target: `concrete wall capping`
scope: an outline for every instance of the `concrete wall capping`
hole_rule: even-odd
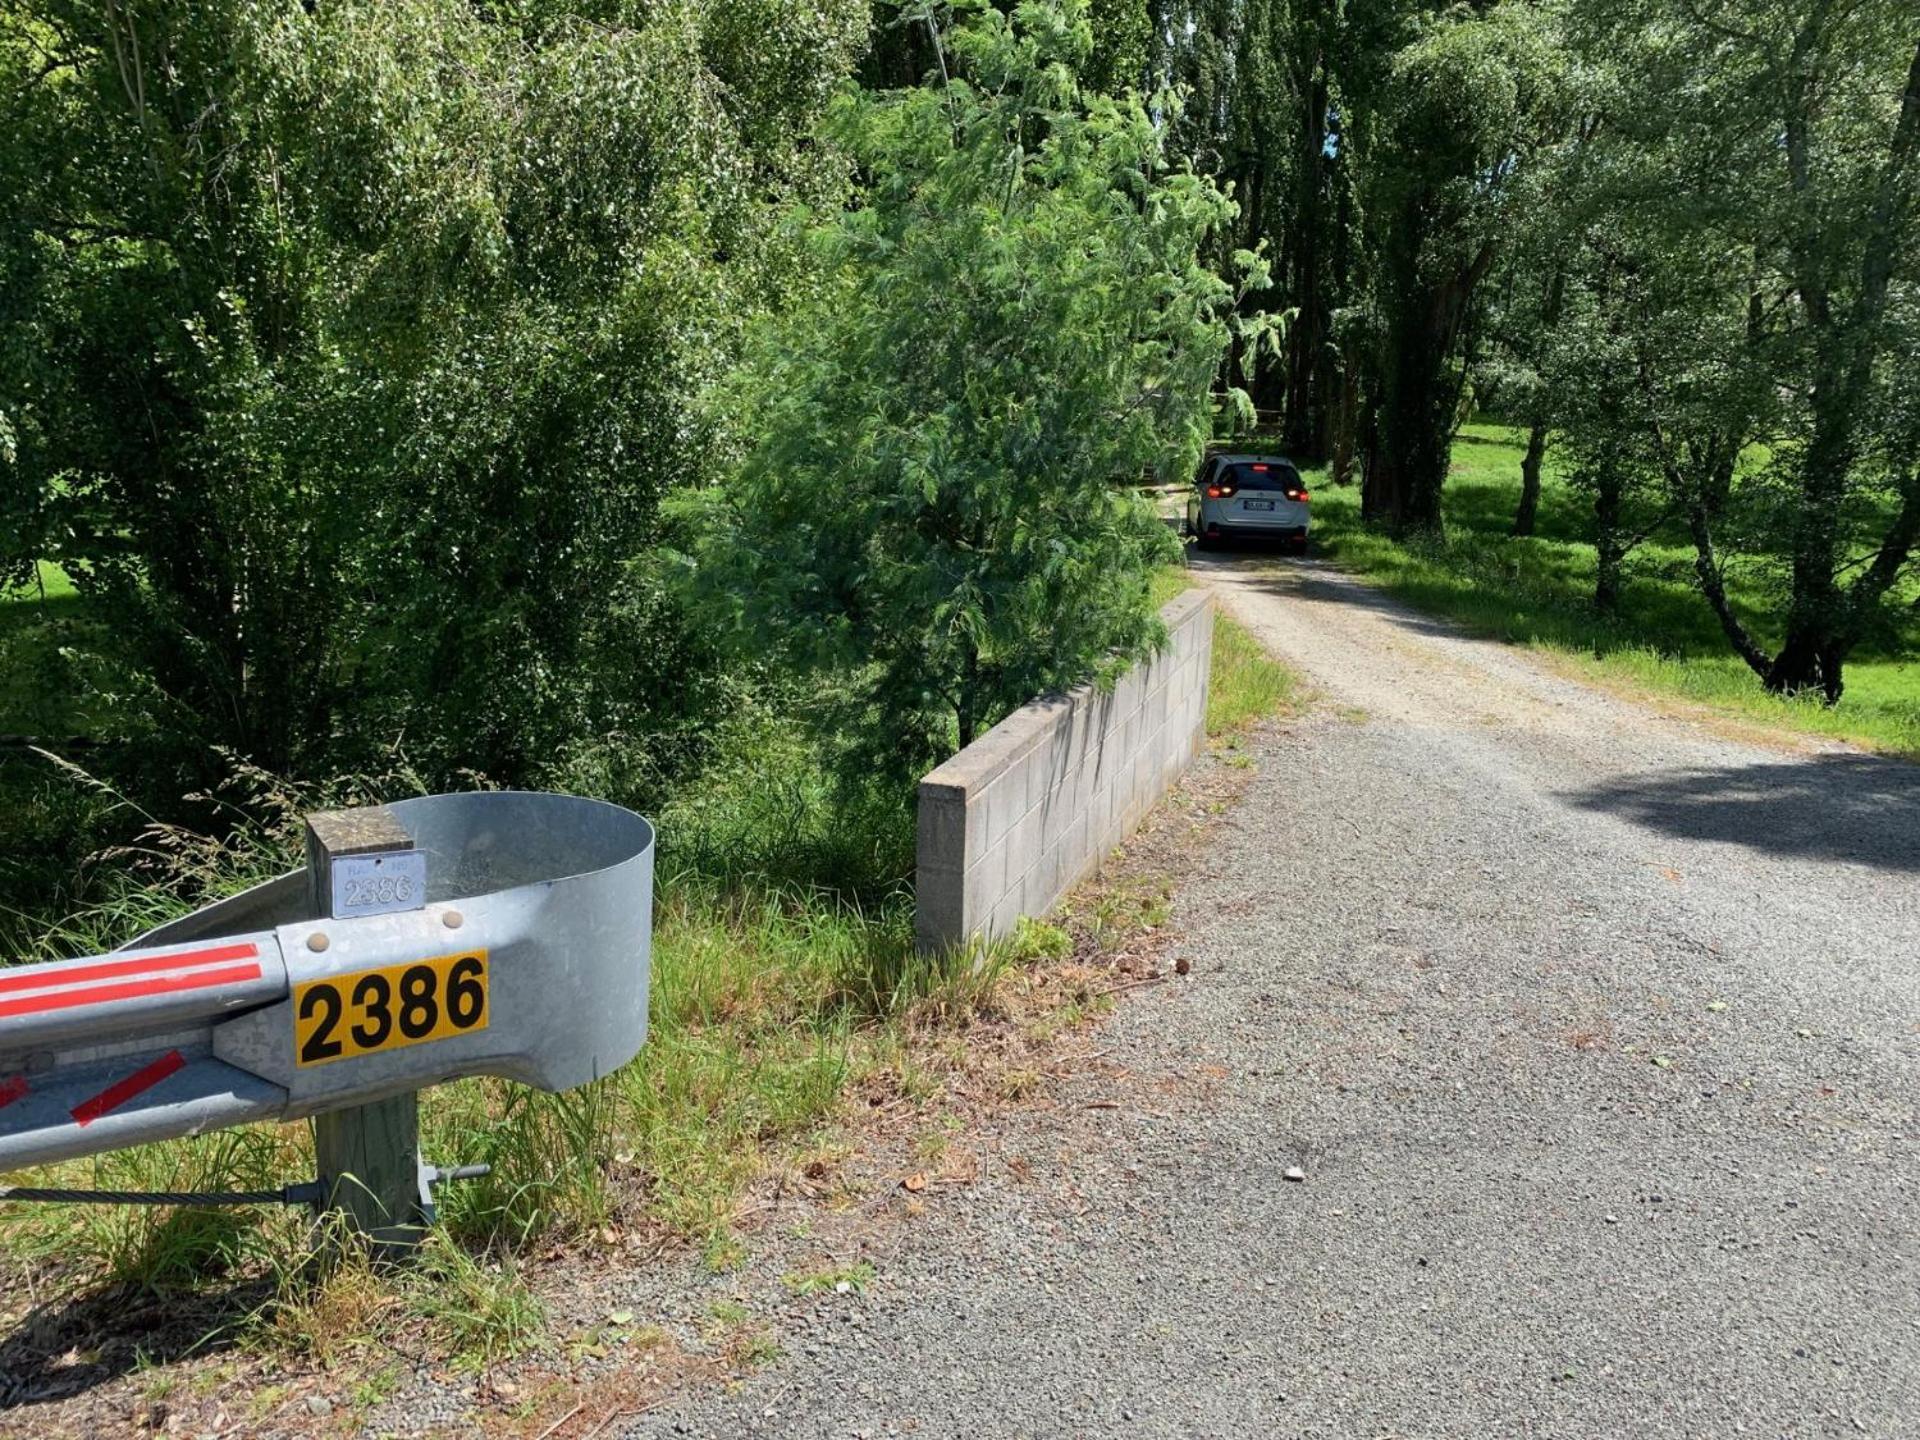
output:
[[[1091,683],[1034,700],[923,778],[918,791],[916,939],[924,951],[1012,933],[1021,916],[1046,913],[1080,878],[1093,871],[1178,777],[1202,747],[1214,607],[1211,593],[1190,589],[1161,609],[1169,640],[1163,651],[1125,673],[1105,693]]]

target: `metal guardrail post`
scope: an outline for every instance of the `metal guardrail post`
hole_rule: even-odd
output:
[[[419,1164],[416,1091],[468,1077],[491,1076],[554,1093],[590,1084],[634,1058],[646,1041],[655,831],[643,817],[608,803],[540,792],[466,792],[309,817],[310,864],[170,922],[109,953],[0,967],[0,1173],[247,1124],[315,1118],[318,1161],[328,1181],[268,1191],[144,1192],[0,1185],[0,1201],[184,1204],[328,1204],[381,1250],[410,1249],[433,1218],[432,1185],[475,1175],[482,1166]]]
[[[350,1232],[367,1237],[379,1252],[397,1253],[418,1245],[432,1219],[424,1190],[418,1138],[418,1091],[411,1091],[364,1104],[320,1113],[313,1118],[317,1170],[326,1193],[324,1209],[342,1215]],[[309,912],[319,919],[335,918],[334,861],[340,857],[378,855],[411,850],[413,841],[396,816],[384,806],[311,814],[305,818]]]

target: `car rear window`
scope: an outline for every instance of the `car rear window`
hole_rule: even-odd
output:
[[[1301,487],[1298,473],[1289,465],[1277,463],[1238,464],[1230,467],[1227,477],[1229,483],[1239,490],[1282,490]]]

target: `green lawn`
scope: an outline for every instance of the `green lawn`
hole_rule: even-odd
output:
[[[1693,551],[1677,527],[1669,526],[1629,556],[1620,617],[1604,619],[1590,605],[1595,566],[1588,501],[1557,474],[1549,451],[1536,537],[1517,541],[1507,534],[1518,498],[1523,435],[1502,425],[1471,424],[1459,436],[1444,501],[1448,538],[1442,546],[1400,543],[1360,526],[1358,487],[1336,488],[1313,471],[1316,550],[1420,608],[1459,620],[1477,631],[1552,652],[1598,679],[1697,703],[1744,721],[1843,738],[1888,752],[1920,757],[1920,625],[1910,623],[1890,641],[1858,651],[1847,667],[1845,696],[1837,707],[1770,697],[1728,647],[1716,621],[1692,583]],[[1728,576],[1731,597],[1751,630],[1772,639],[1760,573],[1735,571]]]
[[[58,666],[58,647],[71,641],[85,624],[83,602],[64,573],[54,566],[42,564],[38,585],[0,591],[0,735],[21,734],[63,737],[85,731],[85,721]]]

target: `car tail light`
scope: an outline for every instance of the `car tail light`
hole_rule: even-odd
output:
[[[1215,484],[1207,486],[1206,493],[1209,498],[1227,498],[1236,493],[1236,487],[1229,485],[1222,485]]]
[[[1265,464],[1254,464],[1249,467],[1254,473],[1267,473],[1271,467]]]
[[[1287,499],[1300,502],[1310,502],[1310,496],[1304,487],[1288,489],[1285,493]]]

